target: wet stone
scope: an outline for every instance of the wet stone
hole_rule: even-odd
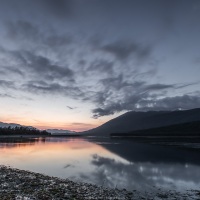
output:
[[[157,193],[146,192],[145,195],[138,191],[137,190],[129,191],[125,189],[121,190],[117,188],[113,189],[86,183],[74,182],[67,179],[62,179],[48,176],[23,170],[14,169],[9,167],[4,166],[0,166],[0,200],[63,200],[67,199],[82,200],[89,199],[93,200],[98,199],[113,200],[146,199],[152,199],[156,200],[167,199],[181,199],[179,200],[188,199],[199,199],[200,191],[187,191],[183,194],[175,191],[163,191],[159,188]]]

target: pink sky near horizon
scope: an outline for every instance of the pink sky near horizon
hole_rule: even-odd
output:
[[[32,126],[36,128],[41,130],[52,129],[61,129],[74,131],[79,132],[91,129],[96,127],[102,124],[86,124],[82,123],[70,124],[54,123],[47,123],[41,124],[37,123],[33,123],[26,121],[22,120],[4,120],[1,118],[0,118],[1,119],[0,121],[4,123],[11,123],[18,124],[26,126]]]

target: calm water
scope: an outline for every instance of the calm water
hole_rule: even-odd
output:
[[[199,189],[200,185],[200,152],[189,150],[138,143],[132,141],[103,139],[91,138],[86,139],[76,138],[47,138],[45,139],[28,140],[23,142],[15,141],[0,142],[0,164],[9,165],[21,169],[29,170],[53,176],[72,179],[72,180],[88,182],[111,187],[146,190],[152,189],[156,186],[166,189],[176,189],[180,190],[189,189]]]

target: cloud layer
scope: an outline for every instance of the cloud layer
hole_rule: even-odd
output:
[[[192,27],[196,27],[197,23],[196,19],[199,14],[192,11],[199,8],[199,1],[190,2],[186,1],[178,8],[180,1],[169,2],[156,0],[150,3],[145,0],[145,5],[135,1],[120,2],[112,1],[88,1],[84,3],[80,1],[63,0],[58,2],[52,1],[21,1],[15,8],[13,1],[2,1],[1,9],[0,56],[0,97],[14,97],[18,91],[29,97],[33,95],[41,99],[43,95],[60,95],[68,99],[73,99],[90,105],[91,115],[95,118],[131,110],[145,111],[150,110],[167,110],[196,108],[200,106],[200,96],[197,89],[199,85],[199,78],[195,75],[188,74],[188,79],[181,78],[179,73],[177,80],[173,78],[175,71],[166,70],[170,63],[175,68],[182,68],[183,75],[190,73],[189,64],[180,66],[176,58],[172,57],[167,58],[171,51],[177,51],[177,56],[181,55],[183,60],[189,61],[188,50],[173,50],[171,46],[180,47],[183,42],[174,40],[179,31],[185,30],[189,27],[181,23],[185,20],[193,21]],[[191,14],[184,18],[185,9]],[[195,28],[194,32],[189,34],[194,36],[199,30]],[[192,47],[194,53],[198,52],[196,47]],[[77,105],[67,106],[71,110]],[[168,33],[169,43],[164,35]],[[178,30],[174,29],[174,24],[178,26]],[[180,16],[174,12],[179,10]],[[112,5],[111,9],[107,8]]]

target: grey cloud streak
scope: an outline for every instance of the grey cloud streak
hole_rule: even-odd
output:
[[[47,79],[53,79],[51,80],[58,79],[67,78],[71,81],[73,82],[73,75],[74,77],[73,71],[66,66],[62,66],[58,65],[55,61],[53,61],[48,58],[41,55],[38,55],[33,52],[27,51],[15,51],[3,50],[2,52],[8,57],[9,61],[15,62],[15,65],[11,67],[11,65],[5,66],[3,65],[4,69],[8,71],[16,73],[22,75],[30,73],[35,74],[36,77],[42,76],[42,79],[46,78]]]
[[[198,108],[200,105],[200,96],[185,95],[181,96],[170,97],[166,97],[162,99],[156,98],[148,100],[148,95],[141,96],[141,97],[137,95],[134,95],[129,97],[122,102],[112,103],[108,105],[101,108],[97,108],[93,110],[93,118],[97,118],[102,116],[111,115],[117,112],[126,111],[136,110],[137,111],[147,111],[154,110],[158,111],[163,110],[168,110],[187,109]]]
[[[112,54],[118,59],[122,60],[126,59],[131,55],[135,55],[138,60],[146,59],[151,53],[151,48],[150,46],[146,46],[140,45],[136,43],[131,43],[130,45],[130,41],[128,42],[123,42],[119,41],[121,42],[111,43],[113,44],[108,44],[102,47],[102,50]]]
[[[113,72],[113,66],[114,64],[115,63],[104,60],[96,60],[86,69],[89,71],[99,72],[112,74]]]
[[[122,77],[124,76],[119,76],[114,78],[105,79],[101,81],[104,87],[104,92],[100,92],[95,95],[94,100],[99,107],[93,109],[93,117],[98,118],[102,116],[111,115],[118,112],[136,110],[140,111],[157,110],[165,110],[188,109],[195,108],[200,106],[200,95],[183,95],[168,97],[166,97],[168,91],[172,91],[185,88],[198,83],[182,84],[150,84],[144,81],[135,81],[129,82]]]
[[[39,55],[35,55],[29,52],[24,52],[18,57],[20,57],[23,64],[27,67],[34,72],[38,74],[42,74],[48,78],[48,77],[52,79],[66,77],[73,78],[73,71],[68,68],[69,67],[63,66],[65,67],[60,66],[55,63],[53,63],[47,58]]]
[[[76,107],[66,106],[68,109],[72,110],[76,109]]]
[[[84,97],[84,93],[77,87],[70,86],[64,85],[57,83],[50,83],[42,81],[37,81],[39,82],[33,81],[29,81],[31,82],[26,83],[21,86],[21,89],[31,92],[33,92],[39,94],[43,93],[44,94],[54,94],[68,96],[74,98],[82,98]]]
[[[15,99],[15,97],[8,94],[1,94],[0,92],[0,97],[3,98],[10,98]]]
[[[15,83],[13,81],[1,80],[0,81],[0,87],[7,88],[15,88]]]

